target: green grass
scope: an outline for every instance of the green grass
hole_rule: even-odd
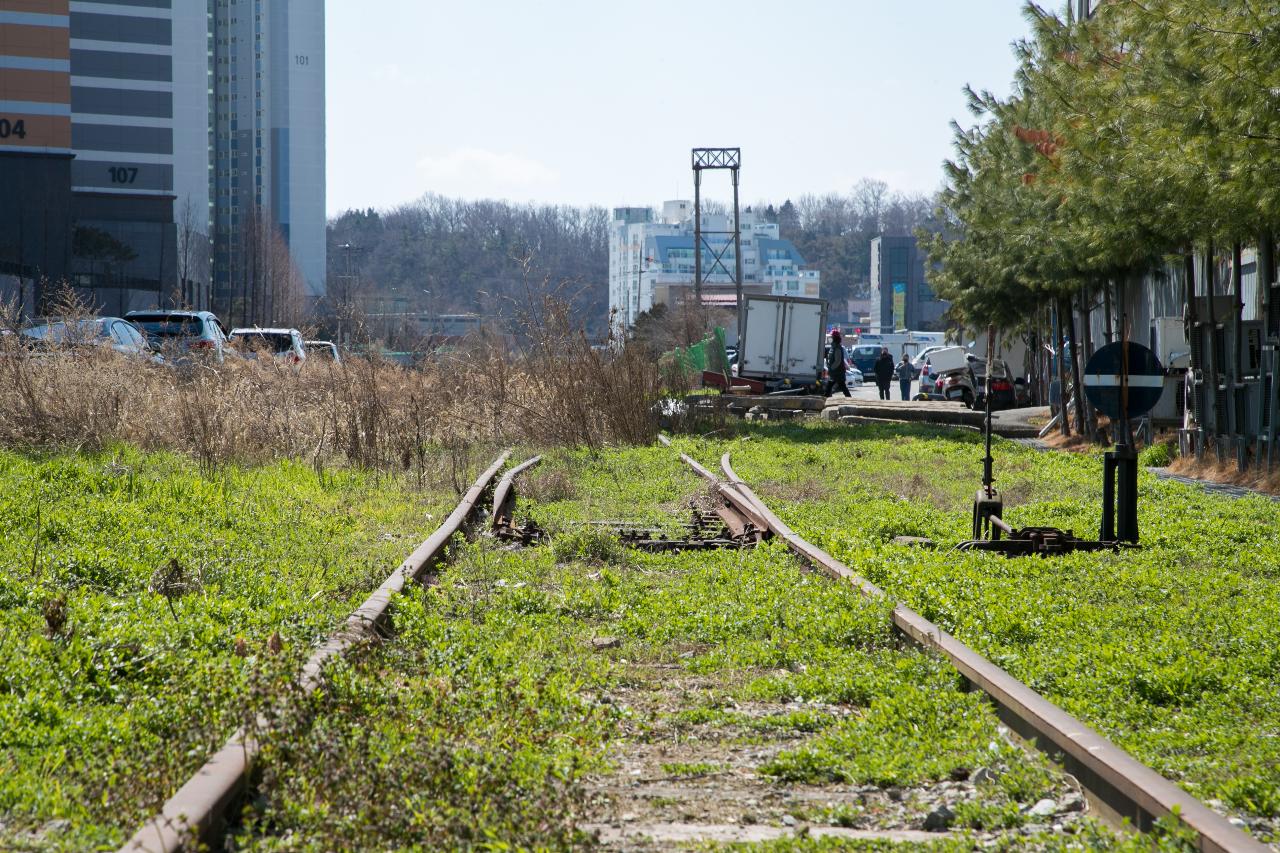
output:
[[[416,493],[398,478],[347,471],[322,473],[289,461],[250,469],[228,468],[204,477],[195,464],[177,456],[120,449],[116,453],[38,456],[0,451],[0,847],[79,850],[118,845],[177,788],[238,725],[247,705],[240,695],[274,674],[294,672],[311,647],[366,596],[435,525],[444,505]]]
[[[428,591],[415,590],[398,602],[396,640],[335,668],[333,684],[312,709],[317,722],[268,740],[262,800],[249,814],[236,844],[251,850],[318,850],[360,846],[382,849],[434,849],[489,845],[495,849],[561,849],[588,844],[574,828],[588,814],[587,775],[612,773],[611,756],[662,735],[665,723],[675,722],[676,746],[690,726],[723,726],[786,738],[783,749],[754,769],[766,780],[819,784],[833,780],[926,785],[985,765],[1020,784],[990,787],[979,797],[991,810],[1015,810],[1063,787],[1062,779],[1043,760],[1003,741],[991,706],[962,690],[956,672],[933,656],[898,645],[885,606],[803,568],[777,543],[753,550],[675,554],[611,553],[605,561],[576,523],[597,517],[634,518],[664,505],[671,514],[702,487],[666,449],[644,449],[599,454],[552,453],[545,465],[574,470],[574,497],[522,508],[552,533],[550,544],[514,551],[481,541],[467,548]],[[848,714],[840,719],[810,708],[780,711],[753,720],[727,709],[736,703],[797,701],[842,705]],[[673,754],[659,768],[666,774],[694,779],[735,769],[725,758],[690,758]],[[617,637],[614,648],[593,649],[592,638]],[[716,738],[698,738],[704,751]]]
[[[980,482],[982,449],[976,436],[927,428],[836,427],[815,425],[752,429],[734,441],[681,443],[705,463],[732,449],[735,470],[799,533],[901,599],[1198,796],[1217,799],[1260,818],[1280,812],[1280,506],[1262,498],[1232,500],[1142,474],[1140,484],[1141,551],[1014,560],[950,549],[969,534],[972,495]],[[997,487],[1006,495],[1006,518],[1016,526],[1051,525],[1096,538],[1101,510],[1101,457],[1040,453],[1001,440],[995,447]],[[940,547],[927,551],[892,544],[894,535],[932,536]]]

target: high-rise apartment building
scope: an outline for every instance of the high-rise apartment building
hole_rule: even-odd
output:
[[[70,4],[72,148],[71,180],[75,203],[75,234],[72,260],[73,282],[112,314],[180,298],[174,291],[177,271],[177,244],[173,213],[175,158],[173,68],[175,51],[171,0],[111,4],[102,0],[73,0]]]
[[[277,226],[302,277],[307,296],[314,301],[324,295],[326,262],[325,215],[324,0],[209,0],[213,16],[214,100],[214,304],[233,318],[250,320],[272,299],[263,276],[264,220]]]
[[[39,282],[45,278],[61,279],[66,275],[71,249],[71,198],[70,189],[71,141],[70,20],[67,0],[0,0],[0,200],[0,298],[18,303],[29,312],[38,300]]]
[[[20,298],[35,311],[39,281],[68,280],[89,301],[110,312],[178,303],[215,308],[237,322],[269,321],[261,280],[286,268],[300,272],[289,281],[313,301],[323,295],[325,275],[324,0],[0,0],[0,198],[0,298]]]
[[[609,232],[610,271],[609,276],[610,310],[616,330],[631,329],[639,315],[660,304],[671,304],[692,293],[695,274],[693,206],[688,200],[666,201],[660,214],[650,208],[615,208]],[[804,268],[806,262],[794,245],[779,235],[779,226],[749,209],[740,214],[744,293],[818,297],[820,290],[820,272]],[[736,306],[735,256],[730,233],[733,228],[732,215],[703,215],[704,245],[701,250],[704,282],[702,297],[704,304],[725,307]]]

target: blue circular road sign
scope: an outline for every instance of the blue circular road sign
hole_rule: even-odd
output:
[[[1141,344],[1116,342],[1106,345],[1095,352],[1086,365],[1083,378],[1086,397],[1098,410],[1113,419],[1139,417],[1152,409],[1160,399],[1164,389],[1164,369],[1152,351]]]

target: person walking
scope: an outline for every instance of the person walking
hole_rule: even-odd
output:
[[[895,370],[894,363],[887,347],[883,347],[876,361],[874,367],[875,378],[879,392],[879,400],[890,400],[890,386]]]
[[[896,365],[895,373],[899,382],[902,401],[906,401],[910,399],[910,391],[913,378],[913,369],[908,355],[904,350],[900,362]]]
[[[832,331],[826,361],[827,380],[825,384],[824,396],[830,397],[835,390],[842,390],[846,397],[853,398],[847,386],[845,353],[842,343],[841,334],[838,329]]]

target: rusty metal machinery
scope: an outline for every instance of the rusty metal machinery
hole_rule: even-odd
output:
[[[975,496],[973,507],[972,539],[961,542],[956,549],[962,551],[989,551],[1015,557],[1036,555],[1044,557],[1079,551],[1091,552],[1136,547],[1136,472],[1125,478],[1126,469],[1121,469],[1120,478],[1126,495],[1131,493],[1134,509],[1128,514],[1121,508],[1122,532],[1117,541],[1113,519],[1115,499],[1113,454],[1108,454],[1104,483],[1104,513],[1101,538],[1097,540],[1080,539],[1070,530],[1038,526],[1015,528],[1003,520],[1003,499],[994,486],[992,447],[992,409],[991,378],[994,371],[995,335],[993,327],[989,327],[986,376],[983,481]],[[1129,527],[1124,525],[1132,525],[1132,536],[1128,535]]]
[[[763,540],[767,532],[757,527],[749,518],[727,503],[720,502],[710,510],[693,505],[691,521],[684,525],[684,535],[674,537],[662,529],[632,525],[619,525],[616,529],[620,540],[626,546],[650,552],[671,552],[753,547]]]
[[[988,515],[985,520],[994,535],[989,538],[980,538],[961,542],[956,549],[963,551],[994,551],[1011,557],[1020,556],[1049,556],[1081,551],[1119,550],[1123,547],[1134,547],[1123,543],[1112,541],[1086,540],[1075,537],[1073,531],[1049,527],[1037,527],[1013,528],[996,515]],[[1002,532],[1005,538],[999,537]]]

